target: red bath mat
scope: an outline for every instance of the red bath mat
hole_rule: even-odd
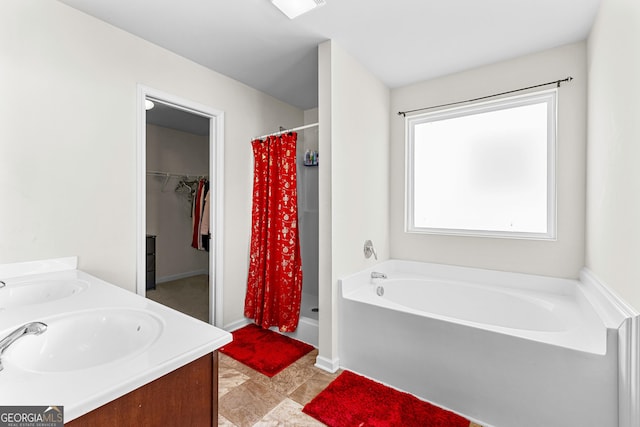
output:
[[[409,427],[469,427],[470,421],[458,415],[435,406],[407,393],[401,392],[348,371],[345,371],[324,390],[303,408],[303,412],[332,427],[394,427],[398,426]]]
[[[270,330],[263,329],[255,324],[250,324],[233,332],[233,341],[219,350],[221,352],[269,377],[272,377],[303,356],[313,350],[312,346]]]

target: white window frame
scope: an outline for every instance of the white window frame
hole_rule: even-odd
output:
[[[405,116],[405,232],[412,233],[502,238],[550,240],[556,240],[556,148],[557,110],[557,88],[538,92],[479,103],[422,114]],[[427,122],[466,116],[539,103],[547,103],[547,114],[547,233],[536,233],[530,232],[460,229],[419,227],[415,225],[414,214],[415,187],[414,180],[414,130],[416,125]]]

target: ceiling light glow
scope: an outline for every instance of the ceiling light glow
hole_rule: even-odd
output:
[[[290,19],[293,19],[297,17],[318,7],[322,6],[326,4],[326,0],[271,0],[272,3],[283,13]]]

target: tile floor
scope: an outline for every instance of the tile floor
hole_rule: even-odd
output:
[[[281,372],[270,378],[223,354],[220,354],[219,373],[219,412],[218,425],[234,427],[269,426],[325,426],[319,422],[303,413],[302,408],[340,374],[331,374],[314,366],[317,350],[313,350]]]
[[[318,350],[313,350],[280,373],[270,378],[223,354],[219,353],[219,409],[218,426],[235,427],[270,427],[281,426],[302,427],[323,426],[325,425],[301,412],[302,408],[335,379],[340,373],[331,374],[314,366]],[[482,427],[471,422],[470,427]]]

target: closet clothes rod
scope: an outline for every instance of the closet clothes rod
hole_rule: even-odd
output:
[[[309,128],[316,127],[320,124],[317,122],[315,123],[301,126],[272,133],[252,138],[251,142],[252,142],[258,139],[263,139],[270,136],[274,136],[279,135],[285,133],[292,132]]]
[[[180,174],[158,171],[154,171],[150,170],[145,173],[148,175],[157,176],[169,178],[207,178],[207,175],[182,174]]]

